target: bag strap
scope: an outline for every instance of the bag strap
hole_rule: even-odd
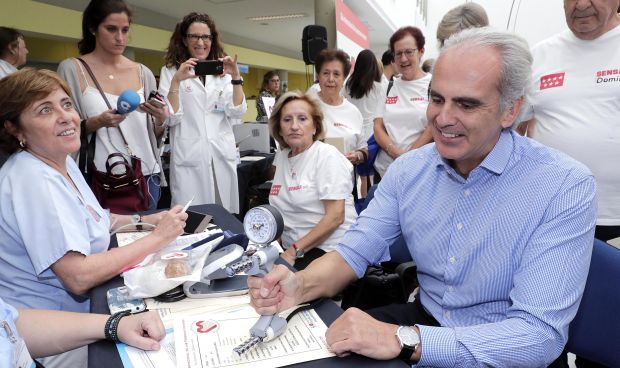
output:
[[[113,109],[102,88],[89,65],[81,58],[77,58],[83,65],[100,93],[106,104],[109,110]],[[121,129],[117,125],[116,129],[117,128],[126,147],[130,156],[133,156],[132,152],[127,142]]]

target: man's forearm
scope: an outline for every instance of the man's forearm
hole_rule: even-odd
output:
[[[301,282],[302,292],[302,300],[299,302],[307,302],[322,297],[330,297],[335,295],[342,290],[349,284],[357,279],[355,272],[338,252],[333,251],[324,255],[310,264],[306,269],[298,273]]]

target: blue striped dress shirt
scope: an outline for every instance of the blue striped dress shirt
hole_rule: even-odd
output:
[[[442,327],[420,326],[422,347],[420,366],[457,367],[461,366],[528,367],[546,366],[559,356],[567,340],[568,326],[577,311],[589,269],[596,215],[595,184],[593,176],[584,165],[559,152],[505,129],[495,146],[480,165],[464,179],[439,155],[433,143],[404,155],[392,164],[375,193],[375,198],[345,235],[337,249],[360,278],[368,265],[389,260],[389,245],[402,233],[417,266],[421,303],[440,323]]]

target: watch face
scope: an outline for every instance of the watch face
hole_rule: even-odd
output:
[[[400,326],[397,331],[397,335],[402,345],[413,347],[419,344],[420,340],[418,333],[410,326]]]

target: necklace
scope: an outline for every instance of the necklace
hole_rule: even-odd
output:
[[[299,154],[295,156],[293,156],[288,158],[289,168],[289,169],[292,179],[297,180],[298,180],[297,175],[296,165],[300,160],[300,156]]]

